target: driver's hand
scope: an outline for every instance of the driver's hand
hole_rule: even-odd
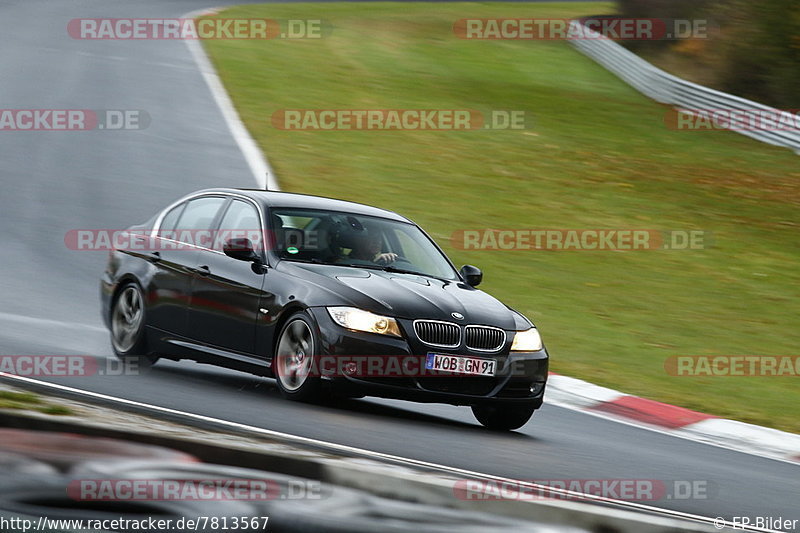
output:
[[[395,253],[381,253],[374,258],[374,262],[384,264],[388,264],[393,262],[397,260],[398,255]]]

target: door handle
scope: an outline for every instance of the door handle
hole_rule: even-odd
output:
[[[153,263],[157,262],[161,260],[161,256],[159,251],[154,251],[149,254],[149,255],[147,259]]]
[[[202,276],[206,276],[210,274],[210,270],[208,266],[207,265],[203,265],[191,270],[193,270],[196,273]]]

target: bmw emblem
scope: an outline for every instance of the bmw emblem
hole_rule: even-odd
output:
[[[465,316],[460,313],[456,312],[452,312],[451,315],[454,319],[459,320],[463,320]]]

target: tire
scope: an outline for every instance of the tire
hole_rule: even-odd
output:
[[[511,531],[519,533],[542,533],[556,531],[575,533],[587,533],[585,529],[567,526],[559,527],[512,517],[471,510],[450,508],[422,503],[402,501],[335,486],[330,498],[271,500],[265,503],[265,515],[269,517],[269,531],[284,533],[309,533],[313,532],[336,533],[451,533],[456,531],[460,533],[483,533],[489,531]]]
[[[320,401],[327,395],[322,382],[318,374],[318,349],[320,345],[314,321],[307,312],[297,312],[289,318],[282,328],[276,344],[273,359],[273,371],[279,390],[283,397],[296,401],[313,402]]]
[[[167,461],[177,464],[197,462],[195,457],[179,451],[159,446],[143,444],[116,439],[85,436],[67,433],[0,428],[0,465],[4,470],[13,471],[16,461],[14,457],[22,456],[28,460],[40,462],[65,472],[87,461],[96,461],[119,462],[125,460],[154,460]]]
[[[157,356],[149,354],[146,338],[146,313],[143,292],[137,283],[129,282],[121,287],[115,296],[112,304],[110,316],[111,343],[114,352],[119,359],[136,366],[143,370],[149,369],[158,360]]]
[[[472,412],[476,419],[484,426],[491,430],[504,431],[514,430],[518,429],[527,423],[537,408],[530,404],[501,404],[481,406],[472,406]]]
[[[5,475],[18,476],[42,475],[40,476],[58,475],[59,471],[53,466],[45,462],[26,456],[23,454],[10,452],[0,449],[0,469]]]
[[[121,533],[138,533],[151,530],[135,524],[147,524],[149,519],[170,520],[169,524],[160,532],[182,532],[188,530],[185,526],[179,529],[177,525],[181,518],[194,520],[198,532],[205,531],[212,533],[220,528],[212,528],[212,522],[198,521],[199,517],[217,516],[222,523],[222,517],[243,517],[248,508],[244,502],[226,501],[205,501],[183,500],[150,501],[142,500],[75,500],[80,497],[79,481],[66,476],[52,476],[8,477],[0,472],[0,516],[8,516],[31,521],[35,524],[45,516],[55,522],[44,530],[54,533],[70,533],[77,530],[67,521],[96,520],[109,525],[94,530]],[[251,533],[260,531],[252,528]],[[2,531],[13,531],[7,528]],[[116,523],[111,529],[114,519]]]

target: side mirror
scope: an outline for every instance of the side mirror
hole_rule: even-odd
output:
[[[233,238],[226,240],[223,246],[223,253],[232,258],[239,260],[260,263],[262,258],[255,251],[252,242],[246,238]]]
[[[475,266],[469,265],[464,265],[459,272],[461,276],[464,280],[466,284],[472,287],[476,287],[481,283],[483,275],[481,270]]]

